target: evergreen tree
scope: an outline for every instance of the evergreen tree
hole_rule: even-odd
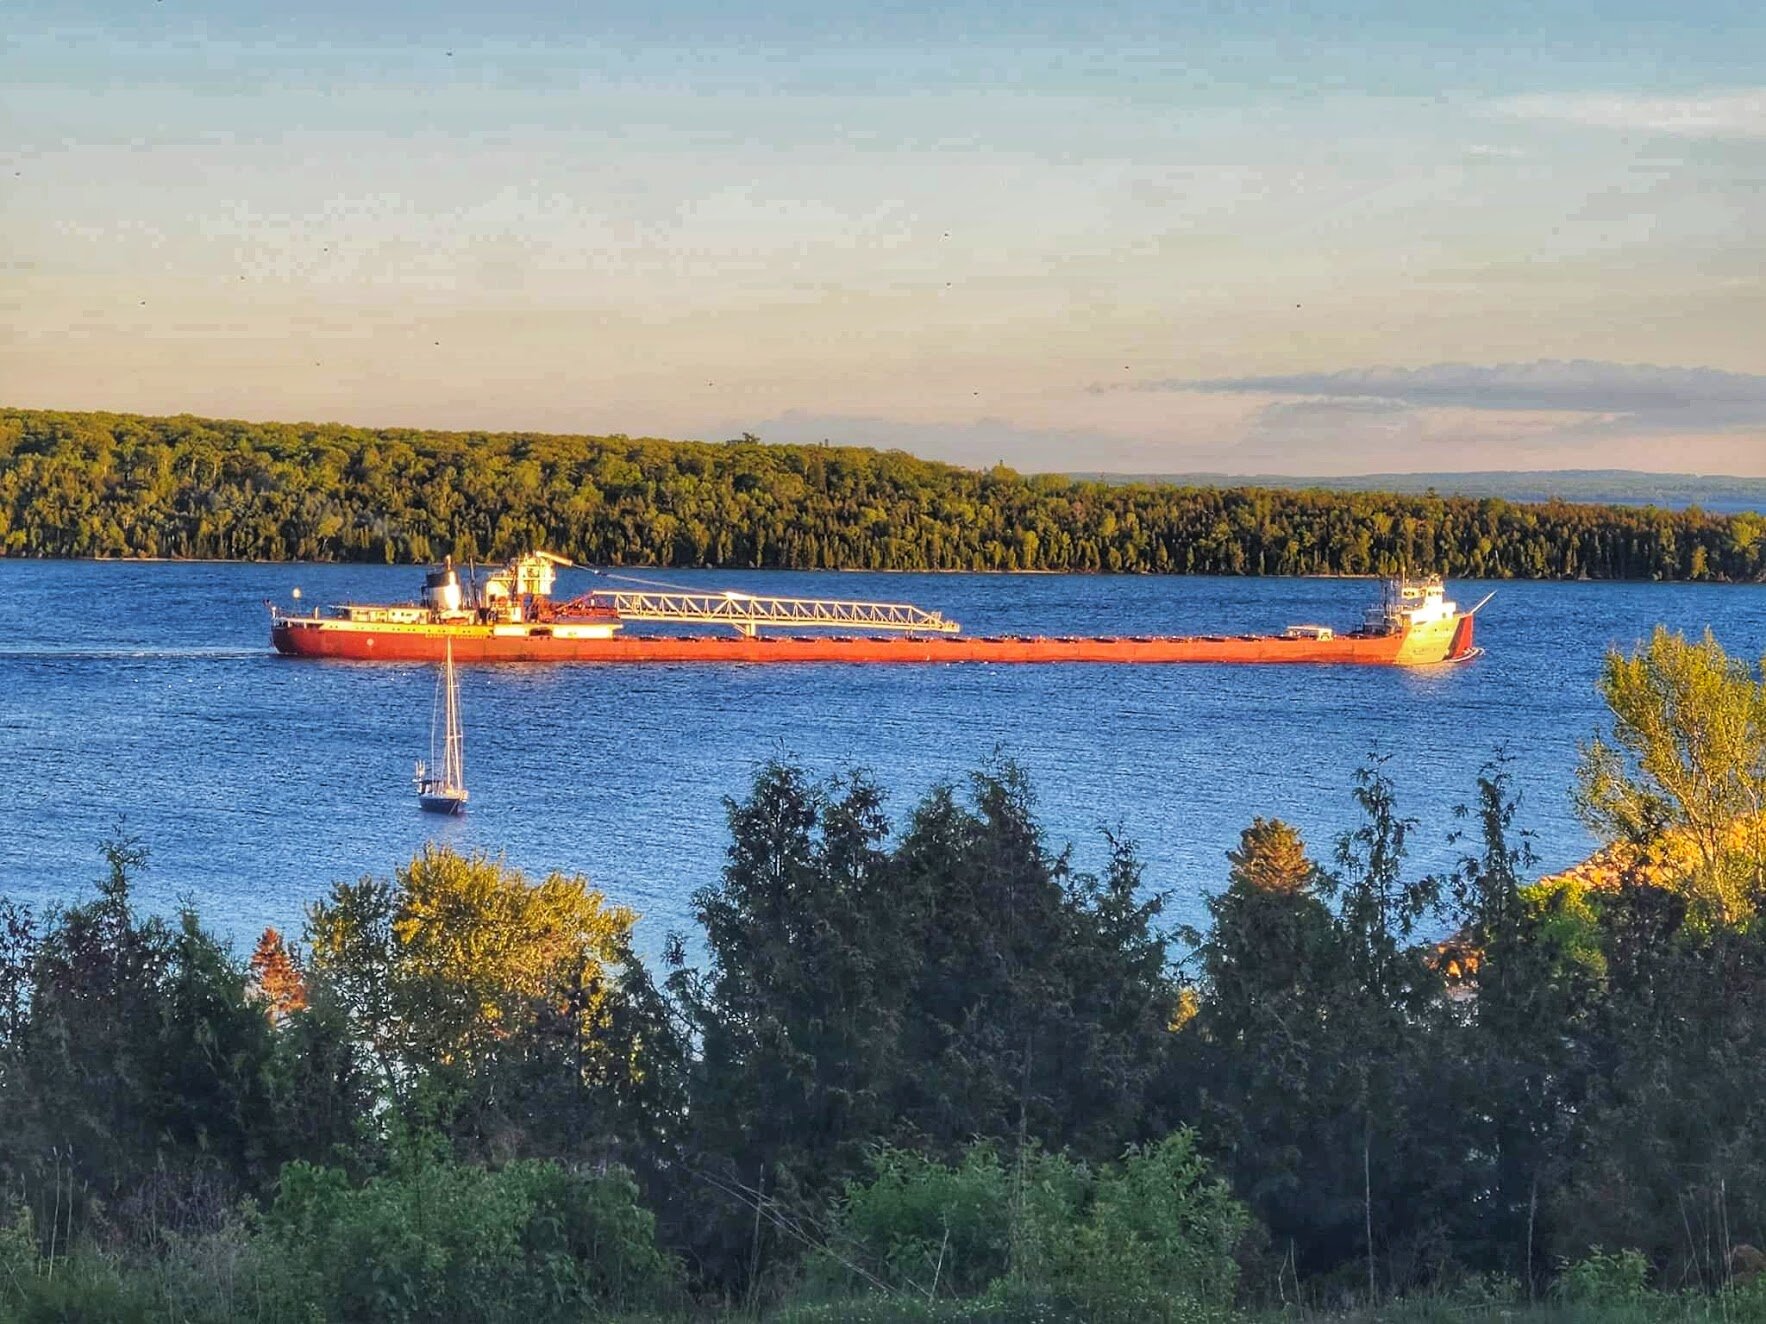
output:
[[[106,1216],[125,1232],[143,1224],[162,1229],[204,1225],[223,1215],[235,1194],[261,1187],[289,1151],[278,1130],[269,1079],[273,1048],[271,1029],[247,995],[246,971],[186,912],[174,926],[137,913],[130,894],[147,855],[133,840],[119,837],[103,846],[108,870],[94,900],[51,913],[40,927],[14,928],[5,985],[13,990],[0,1087],[0,1167],[15,1177],[47,1222],[51,1206],[78,1200],[82,1220]]]
[[[1342,938],[1321,893],[1324,873],[1307,855],[1299,833],[1279,820],[1256,819],[1242,834],[1240,846],[1230,854],[1229,886],[1207,902],[1213,924],[1201,940],[1201,995],[1197,1015],[1184,1027],[1186,1077],[1181,1086],[1237,1191],[1268,1228],[1276,1251],[1304,1273],[1335,1265],[1353,1251],[1361,1213],[1356,1196],[1355,1080],[1343,1055],[1340,1001],[1344,986]]]
[[[935,788],[916,809],[900,842],[891,850],[877,790],[863,777],[817,787],[798,768],[774,763],[762,771],[748,800],[730,805],[732,843],[722,882],[696,896],[708,950],[704,970],[679,967],[671,983],[695,1025],[701,1047],[689,1109],[704,1178],[748,1209],[758,1192],[798,1212],[820,1207],[844,1179],[862,1171],[868,1147],[885,1138],[952,1156],[980,1135],[1019,1144],[1070,1145],[1102,1158],[1147,1134],[1151,1092],[1167,1054],[1176,994],[1155,922],[1162,899],[1141,895],[1139,862],[1119,844],[1103,877],[1078,874],[1044,846],[1023,775],[1011,767],[974,777],[967,804],[949,787]],[[704,1256],[751,1280],[755,1233],[733,1221],[704,1233],[717,1245]]]

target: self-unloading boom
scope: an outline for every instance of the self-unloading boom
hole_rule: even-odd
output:
[[[554,607],[553,618],[563,620],[610,609],[623,621],[669,622],[731,625],[741,636],[756,637],[762,627],[853,628],[871,632],[879,631],[953,635],[961,631],[958,623],[910,604],[768,596],[727,591],[720,593],[663,591],[598,590]]]

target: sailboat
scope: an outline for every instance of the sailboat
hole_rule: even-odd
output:
[[[432,716],[429,760],[416,762],[415,779],[420,807],[423,811],[456,815],[464,812],[469,795],[464,783],[463,740],[456,673],[449,639]]]

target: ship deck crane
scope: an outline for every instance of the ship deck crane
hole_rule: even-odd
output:
[[[676,591],[597,590],[557,606],[554,614],[562,618],[586,610],[599,613],[615,612],[622,620],[729,625],[745,637],[756,637],[762,627],[852,628],[865,630],[950,635],[960,632],[959,623],[910,604],[752,595],[734,591],[703,593]]]

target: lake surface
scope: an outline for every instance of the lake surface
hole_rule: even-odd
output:
[[[461,671],[471,813],[446,821],[417,811],[409,774],[427,747],[433,668],[286,660],[270,651],[263,600],[404,600],[416,595],[421,571],[386,567],[0,561],[0,893],[39,906],[84,895],[102,871],[97,844],[121,821],[151,852],[138,896],[157,910],[189,897],[210,925],[245,947],[266,924],[299,931],[304,907],[338,879],[389,873],[428,840],[499,853],[525,870],[580,872],[641,913],[640,948],[654,956],[669,928],[691,930],[690,893],[717,878],[726,845],[723,797],[743,794],[763,759],[791,755],[819,775],[864,765],[888,788],[898,818],[939,779],[958,779],[1000,752],[1029,770],[1051,843],[1072,842],[1081,868],[1102,867],[1105,828],[1119,828],[1142,847],[1149,884],[1174,892],[1173,919],[1201,921],[1203,897],[1225,883],[1225,853],[1254,813],[1295,822],[1320,856],[1353,820],[1352,773],[1371,751],[1385,753],[1405,811],[1423,822],[1412,861],[1419,872],[1451,864],[1452,807],[1471,798],[1480,764],[1506,747],[1543,869],[1565,867],[1591,848],[1568,803],[1577,745],[1602,722],[1594,684],[1604,648],[1632,646],[1658,622],[1695,633],[1710,625],[1730,652],[1757,659],[1766,651],[1766,587],[1453,583],[1462,604],[1498,590],[1478,621],[1485,658],[1429,671],[1347,667],[1083,666],[485,667]],[[1376,586],[1347,580],[639,571],[641,577],[699,588],[908,601],[946,612],[972,633],[1234,633],[1310,620],[1353,625]],[[606,585],[580,572],[564,572],[561,592]]]

